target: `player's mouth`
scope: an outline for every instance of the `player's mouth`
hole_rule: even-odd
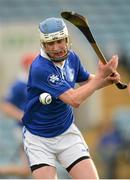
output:
[[[65,49],[54,51],[49,52],[50,57],[55,58],[60,58],[65,56],[67,52],[66,49],[65,47]]]
[[[67,53],[64,51],[59,51],[61,52],[54,53],[54,57],[62,57]]]

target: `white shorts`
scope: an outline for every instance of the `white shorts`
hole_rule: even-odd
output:
[[[90,157],[87,144],[85,142],[83,137],[77,127],[73,124],[72,124],[68,130],[62,134],[56,137],[52,138],[46,138],[35,135],[30,133],[27,129],[23,128],[23,136],[24,148],[27,155],[29,161],[30,167],[37,165],[44,164],[50,165],[56,167],[55,163],[57,159],[68,171],[70,170],[66,168],[68,168],[76,164],[75,162],[79,161],[86,158]]]

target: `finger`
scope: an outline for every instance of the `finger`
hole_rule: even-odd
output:
[[[112,70],[116,70],[118,65],[118,57],[119,56],[115,55],[111,57],[113,58],[110,60],[110,66],[114,69]]]

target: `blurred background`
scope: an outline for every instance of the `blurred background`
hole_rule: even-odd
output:
[[[91,29],[95,38],[107,59],[109,60],[113,54],[119,54],[119,66],[118,70],[121,75],[123,82],[128,83],[130,79],[130,1],[128,0],[74,0],[0,0],[0,98],[2,99],[8,91],[9,87],[16,78],[21,70],[21,59],[23,55],[29,52],[38,53],[40,48],[38,27],[39,23],[48,17],[61,17],[60,15],[61,11],[75,11],[87,17]],[[130,127],[130,96],[127,89],[123,90],[119,90],[114,84],[110,87],[107,87],[97,92],[84,103],[80,108],[75,110],[76,118],[76,123],[82,132],[88,145],[89,145],[90,151],[99,172],[100,178],[125,179],[130,178]],[[0,166],[7,164],[14,158],[16,163],[19,157],[16,152],[18,145],[14,132],[15,130],[15,124],[13,120],[8,120],[9,118],[2,112],[0,112]],[[98,61],[98,58],[89,44],[80,31],[67,21],[65,21],[69,30],[72,42],[72,47],[81,58],[84,65],[90,72],[94,73],[96,69]],[[1,175],[0,177],[4,178],[5,176]],[[8,176],[9,179],[12,176]]]

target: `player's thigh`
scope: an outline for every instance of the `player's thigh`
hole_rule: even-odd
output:
[[[97,171],[95,166],[91,158],[87,158],[89,159],[85,159],[81,161],[74,165],[70,171],[69,170],[69,174],[73,177],[71,178],[78,179],[99,179]]]
[[[32,171],[33,171],[39,168],[40,167],[44,167],[42,166],[49,165],[55,167],[55,158],[56,160],[55,154],[52,149],[50,145],[49,147],[49,139],[40,137],[32,134],[27,130],[24,133],[24,140],[23,138],[24,145],[24,149],[28,158],[29,162],[29,165]]]
[[[58,159],[63,166],[63,167],[67,169],[68,173],[72,167],[78,162],[84,159],[86,159],[90,157],[89,150],[87,145],[83,137],[80,132],[75,125],[73,125],[66,134],[62,135],[63,137],[59,142],[58,146],[60,150],[57,156]]]
[[[32,174],[33,178],[36,179],[56,179],[57,178],[56,169],[55,167],[51,166],[45,166],[40,168],[39,168],[33,171]]]

